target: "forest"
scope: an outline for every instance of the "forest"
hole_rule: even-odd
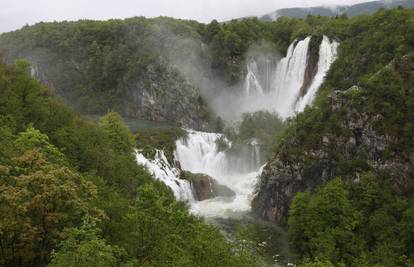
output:
[[[254,18],[219,23],[215,20],[208,24],[162,17],[151,19],[138,17],[122,20],[39,23],[0,36],[0,148],[0,266],[260,266],[264,264],[252,248],[239,236],[227,237],[218,228],[191,214],[185,203],[176,201],[170,189],[152,177],[145,168],[136,163],[135,152],[139,146],[149,158],[156,149],[165,149],[168,159],[172,158],[176,139],[185,137],[185,131],[178,127],[161,130],[139,130],[132,133],[122,118],[127,115],[128,90],[137,80],[151,83],[147,76],[149,66],[162,76],[174,55],[180,55],[190,47],[192,52],[208,70],[205,74],[227,85],[226,90],[241,82],[246,55],[253,46],[265,43],[283,56],[292,41],[311,35],[320,38],[323,34],[339,41],[338,57],[330,69],[312,107],[283,122],[276,115],[265,112],[244,115],[237,130],[227,127],[202,98],[198,97],[199,115],[209,123],[209,129],[225,133],[236,145],[257,137],[264,144],[269,162],[285,162],[291,169],[327,162],[332,175],[328,178],[318,177],[313,180],[318,185],[314,188],[295,193],[287,215],[277,222],[288,232],[289,241],[298,258],[298,266],[414,266],[414,10],[397,8],[349,18],[345,15],[334,17],[309,16],[304,19],[282,17],[275,21],[264,21]],[[30,61],[46,67],[36,80]],[[259,217],[260,200],[256,197],[252,203],[254,214]],[[174,77],[184,76],[178,81],[187,84],[185,76],[178,71]],[[84,117],[91,114],[99,115],[98,121]],[[355,138],[355,144],[346,147],[350,138]],[[354,131],[350,130],[358,123],[364,124]],[[271,179],[261,176],[263,185]],[[182,40],[193,40],[183,47]],[[362,135],[367,128],[371,136]]]

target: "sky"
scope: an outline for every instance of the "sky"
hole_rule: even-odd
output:
[[[167,16],[186,19],[193,19],[203,22],[209,22],[213,19],[224,21],[239,17],[264,15],[277,9],[289,7],[306,7],[324,5],[346,5],[370,1],[368,0],[0,0],[0,32],[5,32],[17,29],[27,24],[31,25],[41,21],[54,21],[88,19],[98,19],[123,18],[137,16],[155,17],[160,16]]]

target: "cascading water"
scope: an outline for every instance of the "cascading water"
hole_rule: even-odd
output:
[[[305,73],[309,65],[311,37],[308,37],[300,41],[296,41],[291,44],[287,51],[286,57],[282,58],[278,63],[271,71],[272,75],[266,74],[266,77],[272,77],[271,84],[268,83],[268,79],[263,77],[258,70],[262,69],[254,59],[249,59],[246,67],[247,71],[244,84],[246,94],[246,98],[242,103],[249,107],[241,107],[242,112],[251,112],[261,110],[266,110],[278,113],[283,118],[291,117],[294,113],[303,111],[305,107],[313,102],[316,94],[337,54],[338,42],[334,41],[331,42],[328,37],[324,36],[323,37],[319,50],[319,57],[316,69],[316,73],[312,78],[310,85],[305,87]],[[263,90],[265,83],[266,85],[267,90]],[[302,89],[305,94],[301,96]]]
[[[256,62],[252,60],[247,65],[247,74],[245,80],[245,85],[244,85],[246,92],[247,95],[250,95],[252,93],[257,93],[261,94],[265,93],[257,77],[258,73],[259,73],[258,69],[257,64]]]
[[[273,93],[275,97],[275,110],[281,117],[285,118],[293,115],[293,108],[295,101],[304,81],[309,46],[311,38],[307,36],[307,38],[298,42],[295,47],[295,43],[291,44],[288,50],[287,56],[281,60],[277,67],[274,89]]]
[[[177,150],[176,148],[175,157],[180,163],[182,169],[194,173],[201,173],[206,174],[214,178],[218,183],[228,187],[235,192],[235,197],[218,197],[198,202],[193,205],[193,209],[198,214],[205,217],[226,217],[234,215],[239,215],[249,211],[251,207],[250,203],[252,194],[260,171],[259,161],[257,161],[259,155],[246,155],[242,161],[243,156],[240,157],[238,162],[234,161],[231,156],[224,152],[218,150],[217,140],[223,136],[219,134],[188,131],[188,137],[185,139],[181,139],[176,142]],[[243,170],[242,165],[252,166],[252,169]],[[253,146],[252,151],[257,151]]]
[[[229,188],[235,193],[235,197],[217,197],[201,201],[196,201],[193,196],[191,184],[187,181],[180,179],[180,170],[170,165],[162,151],[157,151],[154,160],[147,160],[141,153],[137,152],[137,162],[143,165],[158,179],[162,181],[171,188],[178,200],[185,201],[190,204],[192,212],[205,217],[225,217],[243,214],[250,210],[251,196],[263,163],[260,158],[258,141],[253,139],[248,145],[230,149],[232,152],[219,151],[217,141],[224,137],[220,134],[199,132],[188,130],[188,137],[176,141],[175,159],[179,162],[182,169],[189,172],[207,174],[220,184]],[[313,102],[318,89],[323,82],[325,76],[331,65],[336,58],[338,43],[324,36],[320,45],[318,59],[315,71],[310,79],[306,77],[309,60],[311,37],[307,37],[303,40],[294,42],[289,46],[286,57],[282,58],[278,63],[274,64],[275,60],[256,60],[252,57],[247,64],[247,72],[244,87],[245,93],[244,98],[234,100],[241,113],[262,110],[276,111],[282,118],[290,117],[296,112],[303,111],[305,107]],[[210,188],[213,188],[209,179]]]
[[[189,182],[184,180],[179,179],[180,173],[179,169],[172,167],[165,156],[164,152],[160,150],[156,150],[156,153],[153,160],[147,159],[143,154],[138,151],[136,153],[136,158],[137,162],[147,168],[148,171],[157,179],[161,181],[169,187],[173,191],[174,195],[177,200],[187,202],[191,204],[195,202],[191,189],[191,186]]]
[[[313,101],[316,95],[317,91],[322,84],[324,80],[326,73],[328,72],[331,65],[337,57],[337,50],[339,43],[334,40],[332,42],[324,35],[321,43],[319,51],[318,70],[312,82],[305,95],[297,101],[295,111],[299,112],[303,111],[307,105],[310,105]]]
[[[225,218],[225,217],[244,214],[250,210],[250,204],[251,198],[260,170],[260,157],[255,153],[259,153],[255,143],[251,150],[253,154],[242,156],[235,161],[233,156],[218,150],[217,139],[224,137],[220,134],[199,132],[188,130],[188,137],[176,141],[175,159],[180,163],[182,169],[194,173],[200,173],[209,175],[220,184],[225,186],[234,192],[236,196],[230,197],[216,197],[211,199],[200,201],[195,201],[191,185],[187,180],[180,179],[180,170],[170,164],[165,156],[163,151],[157,149],[154,159],[147,159],[143,154],[138,151],[136,153],[137,162],[142,165],[157,179],[163,182],[173,191],[174,195],[177,200],[187,202],[190,206],[190,210],[194,213],[201,216],[210,218],[215,217]],[[244,166],[251,166],[248,168],[241,168]],[[210,180],[210,188],[213,188]]]

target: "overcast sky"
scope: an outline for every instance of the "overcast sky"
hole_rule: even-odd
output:
[[[144,16],[148,17],[165,16],[169,16],[178,18],[193,19],[203,22],[208,22],[215,18],[220,21],[247,16],[256,15],[262,15],[273,11],[280,8],[291,7],[325,5],[344,5],[370,1],[368,0],[0,0],[0,32],[4,32],[14,30],[19,28],[26,24],[32,24],[42,21],[53,21],[87,19],[96,19],[123,18],[135,16]]]

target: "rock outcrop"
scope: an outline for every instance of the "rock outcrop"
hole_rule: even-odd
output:
[[[143,118],[153,121],[167,121],[174,122],[184,127],[195,129],[207,129],[208,109],[201,96],[199,89],[195,87],[185,80],[179,72],[172,66],[168,62],[163,60],[158,64],[151,64],[146,68],[146,72],[143,79],[139,79],[134,83],[129,85],[127,91],[125,99],[125,104],[120,112],[128,117],[139,118]]]
[[[329,95],[323,114],[317,106],[305,114],[300,114],[295,120],[301,120],[301,126],[291,127],[291,132],[283,138],[275,155],[265,168],[261,176],[257,193],[253,202],[253,210],[257,215],[266,220],[281,222],[285,222],[288,214],[290,203],[297,192],[309,190],[313,191],[337,176],[354,182],[358,181],[359,174],[364,172],[385,173],[393,173],[395,185],[402,192],[414,173],[412,161],[414,150],[403,155],[399,153],[390,152],[392,147],[399,142],[399,133],[392,135],[383,130],[384,126],[388,119],[377,108],[368,107],[370,102],[376,104],[379,100],[372,97],[372,90],[368,94],[364,88],[355,86],[345,91],[335,91]]]
[[[181,171],[181,178],[186,180],[190,182],[192,188],[193,194],[196,200],[200,201],[217,197],[234,197],[235,193],[229,188],[225,186],[220,184],[210,176],[203,174],[195,174],[185,171]]]

